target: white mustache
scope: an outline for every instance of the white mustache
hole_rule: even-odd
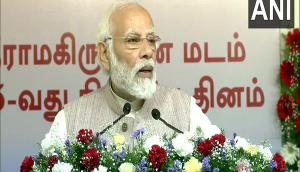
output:
[[[138,64],[134,66],[133,70],[132,68],[132,73],[135,74],[140,70],[145,67],[152,67],[154,71],[155,69],[155,64],[153,60],[154,59],[147,59],[149,60],[145,60]]]

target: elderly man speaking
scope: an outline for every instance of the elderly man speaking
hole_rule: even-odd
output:
[[[124,135],[129,144],[133,144],[132,132],[141,127],[150,126],[155,133],[161,136],[165,133],[169,134],[175,131],[178,132],[184,131],[195,132],[197,126],[201,128],[207,137],[220,132],[219,128],[211,123],[207,117],[197,105],[194,98],[177,89],[163,86],[156,83],[156,52],[159,46],[160,41],[160,37],[156,34],[151,16],[137,1],[126,1],[118,1],[112,5],[102,19],[99,25],[97,45],[98,54],[101,67],[108,74],[109,78],[107,83],[104,87],[85,95],[74,101],[65,105],[63,109],[58,113],[52,126],[49,134],[63,137],[64,134],[68,134],[77,133],[81,128],[91,129],[95,132],[107,133],[106,129],[109,128]],[[125,103],[131,104],[127,108],[128,112],[124,112],[123,109]],[[167,125],[160,121],[153,118],[161,119],[167,123]],[[118,124],[111,125],[113,122]]]

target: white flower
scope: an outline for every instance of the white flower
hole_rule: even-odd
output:
[[[234,145],[238,148],[243,148],[245,150],[249,145],[249,144],[245,138],[241,138],[240,136],[236,136],[235,139],[236,144]]]
[[[131,163],[122,163],[120,167],[117,169],[121,172],[135,172],[135,168],[136,170],[135,166]]]
[[[47,156],[52,154],[55,150],[55,143],[50,134],[46,134],[45,137],[46,138],[42,140],[41,145],[41,151],[42,155]]]
[[[264,158],[268,160],[271,160],[273,156],[269,148],[261,145],[259,145],[258,148],[259,152],[263,154]]]
[[[42,139],[41,146],[41,153],[45,156],[49,156],[53,155],[53,154],[55,150],[55,148],[59,148],[63,146],[65,141],[61,136],[53,134],[52,135],[48,133],[48,134],[45,135],[45,139],[43,141]]]
[[[94,169],[92,172],[107,172],[107,170],[108,168],[104,166],[100,165],[99,166],[99,167]]]
[[[71,164],[62,162],[59,162],[53,166],[52,171],[53,172],[72,172],[70,171],[74,168],[73,167]]]
[[[295,144],[288,142],[282,147],[280,152],[283,157],[285,162],[291,165],[292,165],[297,161],[297,157],[299,157],[300,151]]]
[[[175,150],[178,154],[178,155],[182,157],[186,156],[190,154],[192,154],[194,145],[182,134],[178,134],[172,141],[172,144]]]
[[[164,144],[159,137],[160,136],[152,136],[147,139],[146,140],[143,146],[146,152],[148,153],[151,149],[153,145],[158,145],[162,147]]]

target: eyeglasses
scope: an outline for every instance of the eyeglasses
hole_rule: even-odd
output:
[[[144,38],[137,35],[129,35],[126,37],[110,37],[106,38],[110,40],[110,39],[117,38],[124,39],[124,42],[127,48],[132,49],[139,49],[142,44],[145,38],[146,40],[147,38],[148,43],[152,48],[152,50],[156,51],[158,48],[160,44],[160,40],[161,40],[159,36],[151,35],[146,36],[148,37],[144,37]]]

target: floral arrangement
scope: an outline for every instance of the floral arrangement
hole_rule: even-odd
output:
[[[40,152],[36,155],[25,157],[20,168],[22,172],[30,172],[28,171],[39,172],[49,171],[56,172],[69,172],[73,171],[112,172],[118,171],[123,172],[141,172],[152,171],[175,172],[204,172],[208,171],[217,172],[253,172],[266,172],[270,171],[285,172],[285,162],[282,156],[278,152],[273,156],[265,140],[260,144],[256,145],[239,136],[234,133],[232,138],[226,138],[223,129],[221,134],[216,134],[206,138],[199,127],[194,134],[189,133],[179,134],[165,135],[161,138],[151,134],[150,130],[144,128],[140,128],[134,132],[132,136],[135,144],[131,146],[128,145],[124,136],[117,133],[111,139],[111,143],[107,140],[101,137],[99,133],[93,134],[92,130],[86,129],[81,129],[75,138],[62,141],[47,134],[45,139],[39,144],[40,148]]]
[[[283,35],[286,41],[283,58],[280,68],[281,94],[281,95],[277,104],[277,110],[279,119],[281,124],[282,138],[282,144],[281,153],[286,163],[287,169],[295,171],[300,170],[300,112],[300,54],[300,36],[299,29],[294,29],[293,32],[289,31],[287,35]]]

